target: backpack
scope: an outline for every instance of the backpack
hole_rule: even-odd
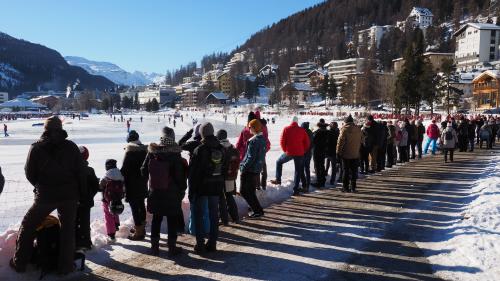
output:
[[[109,202],[117,201],[121,201],[121,200],[124,196],[124,185],[122,181],[116,180],[107,179],[104,192],[104,199]]]
[[[209,160],[207,172],[207,176],[210,178],[219,177],[224,175],[223,166],[224,154],[221,148],[211,148],[209,151]]]
[[[231,181],[236,180],[238,174],[240,163],[240,157],[239,152],[234,146],[230,146],[232,147],[227,148],[226,153],[228,163],[227,168],[225,175],[225,180]]]
[[[149,188],[152,190],[168,190],[171,182],[170,170],[170,162],[160,159],[158,155],[153,155],[149,162]]]
[[[448,141],[453,139],[453,134],[451,130],[449,130],[445,132],[445,140],[449,140]]]
[[[51,272],[55,272],[57,270],[58,266],[60,230],[60,224],[59,219],[49,214],[42,222],[36,230],[36,238],[31,262],[41,271],[40,280],[47,274]],[[74,258],[76,260],[81,260],[80,270],[84,271],[85,255],[81,252],[76,252]]]

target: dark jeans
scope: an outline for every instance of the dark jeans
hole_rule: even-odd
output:
[[[91,207],[79,205],[77,209],[77,213],[75,225],[76,226],[75,231],[75,244],[77,248],[82,247],[90,248],[92,244],[90,235],[91,231],[90,224],[90,215]]]
[[[336,154],[335,154],[328,157],[327,158],[326,166],[325,170],[328,175],[330,168],[331,165],[331,172],[330,183],[332,183],[336,180],[337,168],[337,159]]]
[[[263,187],[261,188],[266,189],[267,185],[267,167],[266,160],[264,157],[264,160],[261,174],[260,181],[260,187]]]
[[[417,141],[412,141],[410,142],[411,154],[411,159],[415,159],[416,157],[416,151]],[[409,152],[408,153],[409,155]]]
[[[400,163],[408,162],[408,146],[398,146],[399,160]]]
[[[259,175],[255,173],[251,173],[245,172],[240,175],[240,192],[242,196],[246,201],[254,213],[262,213],[263,209],[260,204],[256,195],[256,190],[255,186],[259,179]]]
[[[468,141],[467,137],[465,136],[460,136],[458,139],[458,144],[459,150],[460,152],[464,152],[467,151]]]
[[[368,149],[361,147],[360,156],[361,157],[359,163],[361,172],[363,173],[367,173],[369,170],[369,153]]]
[[[422,150],[423,152],[422,148],[423,140],[419,140],[418,142],[417,140],[417,145],[418,157],[419,159],[422,158]]]
[[[349,183],[352,191],[356,189],[356,182],[358,174],[358,170],[359,160],[357,159],[342,159],[343,171],[343,190],[349,190]]]
[[[196,229],[199,230],[203,229],[203,201],[207,200],[208,204],[208,208],[210,225],[210,230],[208,242],[208,246],[215,247],[217,242],[218,234],[219,211],[218,210],[219,200],[219,196],[199,196],[194,198],[194,214],[193,218],[195,223]],[[203,231],[196,231],[196,239],[197,245],[203,245],[205,241]],[[256,185],[254,183],[253,187],[254,189]]]
[[[178,226],[177,225],[178,217],[179,216],[176,215],[172,216],[165,216],[167,217],[168,239],[168,244],[169,248],[174,246],[176,245],[177,237],[177,230]],[[153,214],[152,222],[151,227],[151,240],[159,240],[160,237],[160,233],[161,225],[163,219],[163,215],[159,214]]]
[[[450,157],[450,161],[453,162],[454,149],[452,148],[446,148],[448,149],[443,149],[444,151],[444,156],[445,162],[447,162],[448,154],[449,152]]]
[[[229,215],[234,223],[235,222],[239,221],[239,217],[237,205],[233,196],[232,192],[224,192],[219,198],[219,207],[220,217],[223,224],[228,224],[229,220]]]
[[[135,226],[139,226],[145,224],[146,218],[146,212],[145,203],[144,199],[128,199],[132,213],[133,218]]]
[[[394,143],[393,145],[392,143],[387,145],[387,152],[386,150],[387,158],[387,167],[390,168],[394,165],[395,165],[394,148]]]
[[[303,180],[302,185],[305,189],[308,189],[311,181],[310,180],[310,164],[312,156],[312,153],[308,153],[304,155],[304,176],[300,178],[305,178],[305,183]]]
[[[315,154],[313,158],[314,158],[314,165],[316,176],[316,180],[318,185],[323,187],[326,181],[325,161],[325,155],[323,154]]]
[[[387,145],[384,144],[384,145],[378,147],[378,151],[377,156],[378,154],[377,161],[377,170],[379,171],[385,169],[386,157],[385,158],[386,153]]]
[[[474,150],[475,142],[475,138],[469,138],[469,147],[470,151],[473,151]]]
[[[17,239],[16,250],[14,257],[14,263],[20,267],[25,267],[29,262],[32,256],[33,248],[33,244],[36,234],[36,229],[51,212],[57,209],[61,224],[60,237],[59,235],[60,246],[58,260],[58,270],[62,273],[67,273],[73,271],[73,261],[75,250],[75,225],[77,209],[77,201],[47,202],[41,202],[36,200],[25,215],[22,222]]]
[[[292,160],[294,161],[294,166],[295,170],[294,175],[294,191],[298,191],[301,179],[303,183],[306,184],[306,181],[304,173],[302,172],[304,168],[304,156],[289,156],[284,153],[278,158],[278,159],[276,163],[276,179],[280,182],[281,182],[282,170],[283,164],[284,164]]]

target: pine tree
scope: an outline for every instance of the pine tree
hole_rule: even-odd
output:
[[[327,95],[330,100],[330,104],[331,103],[336,99],[338,95],[338,91],[337,87],[336,82],[333,76],[330,78],[328,78],[327,89]],[[325,75],[325,80],[328,76],[329,75]]]
[[[159,110],[160,108],[159,104],[156,98],[153,98],[151,102],[151,111],[155,112]]]

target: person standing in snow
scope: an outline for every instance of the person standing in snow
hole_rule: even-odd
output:
[[[469,152],[473,152],[475,144],[476,134],[476,120],[475,120],[471,118],[468,128],[468,142]]]
[[[218,139],[225,150],[226,160],[225,184],[225,188],[223,193],[220,197],[219,204],[219,209],[221,220],[224,225],[229,225],[229,215],[234,223],[239,223],[239,219],[238,208],[233,195],[236,191],[236,181],[239,169],[240,162],[239,153],[237,149],[231,144],[227,138],[227,131],[223,130],[219,130],[216,135],[217,139]]]
[[[245,127],[241,132],[236,144],[236,148],[239,152],[240,158],[242,161],[244,157],[246,152],[248,140],[252,137],[252,135],[249,128],[248,127],[248,123],[253,120],[256,119],[255,114],[252,110],[248,115],[247,122],[246,126]]]
[[[8,128],[6,124],[3,124],[4,130],[4,136],[7,137],[9,136],[8,132]]]
[[[317,125],[318,129],[313,133],[313,144],[311,145],[313,148],[313,157],[314,165],[316,176],[316,182],[311,184],[313,186],[317,188],[324,188],[326,181],[325,161],[326,157],[326,152],[328,145],[328,136],[327,125],[322,118]]]
[[[108,159],[105,163],[106,175],[100,182],[100,188],[103,194],[102,205],[104,216],[106,230],[109,238],[113,241],[116,239],[115,234],[119,229],[120,223],[119,216],[123,211],[124,207],[121,202],[124,192],[124,178],[117,166],[117,161],[113,159]]]
[[[388,134],[387,139],[387,153],[386,151],[387,157],[387,166],[388,168],[392,168],[392,166],[396,164],[395,158],[396,158],[397,153],[395,153],[396,130],[396,128],[393,124],[393,120],[389,120],[387,123]]]
[[[151,229],[151,249],[152,255],[159,256],[159,245],[161,224],[164,216],[167,216],[168,236],[168,255],[172,257],[181,253],[181,248],[176,246],[179,218],[182,214],[181,204],[187,187],[186,182],[186,165],[181,155],[182,149],[175,141],[175,134],[173,129],[164,126],[160,140],[160,144],[151,143],[148,148],[148,153],[141,169],[143,176],[149,178],[148,211],[153,214]]]
[[[78,201],[81,195],[86,193],[86,181],[85,164],[79,149],[75,144],[67,139],[68,135],[63,129],[61,120],[56,116],[52,116],[45,121],[44,130],[40,139],[35,143],[31,145],[25,167],[26,178],[35,188],[35,201],[23,218],[19,232],[14,256],[10,261],[9,265],[17,272],[24,272],[32,256],[34,238],[36,229],[51,212],[57,209],[61,223],[60,238],[60,246],[58,260],[58,273],[67,274],[73,271],[73,260],[75,249],[75,225]]]
[[[427,154],[429,146],[432,145],[432,155],[436,155],[436,149],[437,145],[436,143],[440,135],[440,131],[437,125],[436,126],[436,121],[437,120],[433,119],[431,124],[428,126],[426,132],[427,138],[426,145],[425,143],[423,154]]]
[[[417,122],[417,142],[418,158],[421,159],[422,157],[422,145],[426,131],[421,119],[420,118]]]
[[[128,119],[126,122],[127,129],[127,133],[131,132],[130,131],[130,122]]]
[[[255,114],[255,118],[261,122],[262,128],[262,133],[265,139],[266,143],[266,155],[270,148],[270,140],[269,142],[267,123],[266,119],[261,117],[260,111],[256,111]],[[264,161],[262,169],[262,171],[260,174],[260,180],[258,184],[257,189],[263,188],[261,189],[266,190],[267,184],[267,168],[266,159],[264,156]]]
[[[81,195],[77,211],[76,226],[76,249],[90,250],[92,247],[91,236],[90,219],[91,209],[94,205],[94,198],[99,189],[99,180],[97,177],[93,168],[88,166],[89,150],[84,146],[79,146],[79,149],[85,163],[85,168],[87,180],[86,182],[87,184],[87,194],[81,194]]]
[[[134,228],[132,228],[128,239],[135,241],[139,241],[145,239],[146,212],[145,201],[147,195],[147,178],[141,174],[141,166],[143,165],[147,152],[147,147],[140,142],[139,135],[135,130],[131,130],[128,135],[127,140],[127,145],[125,148],[125,154],[122,165],[121,170],[120,170],[124,178],[125,190],[125,201],[129,203],[131,209],[134,222]]]
[[[179,141],[178,143],[184,151],[188,151],[189,153],[190,159],[192,156],[194,151],[201,143],[201,137],[199,129],[201,124],[196,124],[198,125],[195,125],[194,129],[189,130]],[[194,134],[193,140],[189,141],[188,140],[193,136],[193,132]]]
[[[309,147],[304,155],[304,174],[305,182],[302,182],[302,188],[303,192],[308,192],[311,181],[310,168],[310,163],[312,158],[313,138],[313,133],[309,128],[309,122],[302,122],[301,124],[301,128],[303,128],[306,132],[309,138],[309,141],[311,145]]]
[[[248,142],[248,146],[244,157],[240,164],[240,173],[241,171],[240,182],[241,194],[251,208],[253,213],[249,215],[252,218],[260,217],[264,215],[263,209],[256,195],[256,189],[259,179],[259,175],[263,166],[265,156],[266,144],[265,139],[262,133],[262,123],[257,119],[253,119],[248,125],[253,136]]]
[[[455,148],[459,140],[455,129],[453,129],[453,126],[451,122],[449,122],[445,130],[441,133],[440,142],[444,151],[444,159],[445,163],[449,162],[447,157],[449,152],[450,157],[450,161],[453,162],[453,157]]]
[[[280,143],[282,149],[284,153],[279,157],[276,163],[276,179],[271,181],[271,183],[277,185],[281,184],[282,168],[284,164],[292,160],[294,161],[295,172],[294,173],[294,196],[300,195],[299,185],[301,180],[304,184],[306,181],[303,173],[304,165],[304,156],[310,145],[309,137],[304,129],[298,126],[298,117],[294,116],[292,120],[292,123],[288,126],[284,128],[281,136]]]
[[[467,121],[463,115],[460,119],[456,132],[457,132],[458,140],[458,144],[459,152],[465,152],[467,151],[468,137],[468,131],[469,133],[468,126],[469,126]]]
[[[331,122],[329,126],[328,144],[327,151],[327,163],[325,171],[326,171],[327,175],[331,164],[331,166],[332,170],[330,180],[330,185],[334,185],[336,180],[337,170],[337,163],[338,161],[336,153],[336,148],[340,131],[338,127],[338,123],[336,122]]]
[[[196,244],[194,248],[195,252],[199,254],[206,252],[215,252],[218,236],[218,230],[219,212],[218,208],[219,202],[219,197],[224,189],[225,183],[223,174],[225,169],[224,165],[225,161],[224,149],[220,143],[214,135],[214,129],[211,123],[207,122],[200,126],[199,131],[202,138],[201,143],[194,151],[189,166],[189,198],[194,207],[193,219],[197,230],[203,229],[203,222],[204,202],[208,202],[208,209],[210,225],[209,241],[205,245],[204,234],[202,231],[196,231]]]
[[[399,133],[399,142],[398,147],[399,159],[399,163],[402,163],[409,162],[408,144],[409,140],[409,135],[407,129],[409,127],[405,121],[403,121]]]
[[[343,185],[342,192],[356,192],[356,182],[358,174],[358,170],[361,142],[361,129],[355,124],[351,114],[345,120],[344,124],[340,132],[336,150],[337,156],[342,159],[343,171],[342,180],[343,178]]]

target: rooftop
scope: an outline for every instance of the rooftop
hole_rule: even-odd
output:
[[[419,7],[415,7],[413,8],[411,13],[415,12],[419,14],[419,15],[428,16],[433,16],[432,12],[427,8]]]
[[[10,100],[6,102],[0,104],[0,107],[7,108],[19,107],[20,108],[46,108],[46,106],[38,103],[33,102],[29,100],[21,98],[15,98],[17,99]]]
[[[500,30],[500,26],[494,25],[496,24],[486,23],[467,23],[459,28],[453,35],[456,36],[464,31],[468,26],[481,30]]]

